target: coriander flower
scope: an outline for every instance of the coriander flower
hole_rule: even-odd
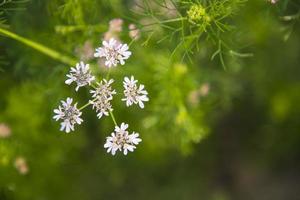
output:
[[[97,115],[99,119],[104,115],[107,116],[109,115],[109,112],[113,110],[110,102],[113,98],[113,95],[116,94],[115,90],[112,90],[111,85],[114,81],[115,80],[111,79],[108,81],[105,79],[104,79],[99,83],[97,83],[97,88],[96,86],[95,90],[90,90],[90,93],[94,95],[91,96],[95,99],[90,101],[89,101],[98,114]]]
[[[109,99],[105,98],[101,96],[97,96],[95,100],[91,101],[90,99],[89,103],[92,104],[92,108],[95,109],[98,114],[97,115],[98,118],[100,119],[103,115],[108,116],[110,111],[112,111],[113,110]]]
[[[125,98],[122,99],[122,101],[126,101],[126,106],[130,106],[133,104],[139,104],[140,108],[144,108],[144,104],[143,101],[149,101],[149,97],[148,99],[147,95],[148,94],[146,90],[144,90],[144,85],[140,84],[138,87],[137,83],[138,81],[133,78],[135,77],[131,76],[131,80],[127,77],[124,78],[123,85],[125,90],[124,91]]]
[[[104,79],[99,83],[95,83],[97,84],[97,88],[96,86],[95,90],[90,90],[90,93],[93,94],[92,97],[102,96],[110,100],[112,99],[112,95],[116,94],[115,90],[112,90],[111,85],[114,81],[115,80],[111,79],[108,81],[105,79]]]
[[[139,134],[134,132],[131,134],[130,135],[126,129],[128,128],[128,124],[122,123],[120,127],[119,126],[115,126],[115,132],[112,133],[111,136],[107,137],[106,139],[106,143],[104,144],[104,148],[107,148],[107,152],[113,154],[111,155],[115,155],[117,150],[122,151],[124,155],[127,155],[128,151],[133,152],[137,145],[142,141],[139,137]]]
[[[127,44],[118,44],[117,40],[116,40],[112,38],[108,41],[103,41],[103,47],[100,47],[96,49],[96,53],[94,53],[94,57],[104,57],[105,59],[105,65],[109,67],[116,66],[120,63],[122,65],[124,65],[126,60],[130,57],[131,53],[132,52],[128,51],[129,48]]]
[[[85,63],[81,61],[81,62],[76,64],[76,68],[71,68],[70,74],[67,74],[68,79],[64,82],[69,85],[73,82],[76,82],[77,84],[77,86],[75,90],[78,91],[79,88],[86,85],[90,85],[93,80],[94,82],[95,78],[95,77],[91,75],[91,73],[89,69],[89,64],[83,64]]]
[[[62,105],[57,108],[59,109],[54,109],[54,113],[57,114],[52,118],[55,119],[57,121],[61,119],[64,122],[61,122],[61,126],[60,131],[64,131],[65,130],[68,134],[70,131],[74,131],[74,125],[77,124],[81,124],[83,121],[80,117],[82,113],[77,109],[77,103],[73,105],[72,106],[73,99],[68,97],[66,101],[61,101]]]

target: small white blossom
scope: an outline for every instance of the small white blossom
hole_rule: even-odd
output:
[[[100,96],[97,96],[95,100],[93,101],[89,101],[92,105],[93,109],[95,109],[98,114],[97,115],[98,118],[100,119],[103,115],[107,116],[109,115],[109,111],[112,111],[113,110],[109,99],[104,98]]]
[[[57,114],[52,118],[55,119],[57,121],[61,119],[62,121],[60,130],[63,131],[65,130],[68,134],[70,131],[74,131],[74,126],[77,122],[77,124],[81,124],[83,121],[80,117],[82,113],[77,109],[77,103],[73,105],[72,106],[73,99],[68,97],[66,101],[61,101],[62,105],[57,108],[59,109],[54,109],[54,113]]]
[[[112,90],[111,84],[115,81],[112,79],[111,78],[108,82],[106,79],[104,79],[99,83],[97,83],[97,88],[96,86],[95,90],[90,90],[90,93],[94,95],[91,96],[95,99],[89,102],[92,104],[94,110],[95,109],[98,114],[97,115],[99,119],[104,115],[107,116],[109,115],[109,111],[111,111],[113,110],[110,102],[113,98],[113,95],[116,94],[115,90]]]
[[[123,152],[124,155],[127,155],[128,151],[133,152],[137,145],[142,141],[139,137],[139,134],[134,132],[131,134],[130,135],[126,129],[128,128],[128,124],[122,123],[120,127],[119,126],[115,126],[115,132],[112,133],[111,136],[107,137],[106,139],[106,143],[104,144],[104,148],[107,148],[107,152],[113,154],[111,155],[115,155],[118,150]]]
[[[130,57],[131,53],[132,52],[128,51],[129,48],[127,44],[120,44],[114,39],[112,38],[108,41],[103,41],[103,47],[100,47],[96,49],[96,53],[94,53],[94,57],[104,57],[105,59],[105,65],[109,67],[116,66],[120,63],[122,65],[124,65],[126,60]]]
[[[148,94],[146,90],[144,90],[144,85],[140,84],[138,87],[137,83],[138,81],[133,78],[135,77],[131,76],[131,80],[127,77],[124,78],[123,84],[124,88],[124,92],[125,98],[122,99],[122,101],[126,101],[126,106],[130,106],[133,104],[139,104],[140,108],[144,108],[144,101],[149,101],[149,97],[148,99],[147,95]]]
[[[73,82],[77,82],[77,86],[75,90],[78,91],[79,88],[86,85],[90,85],[93,80],[94,82],[95,78],[95,77],[91,75],[90,69],[89,68],[89,64],[85,64],[85,63],[81,61],[81,62],[76,64],[76,68],[74,68],[72,67],[69,74],[67,74],[68,79],[64,82],[69,85]]]
[[[99,83],[97,83],[97,88],[96,86],[95,90],[90,90],[90,93],[93,94],[92,97],[101,96],[106,98],[110,100],[111,100],[113,95],[116,94],[115,90],[112,90],[111,85],[114,81],[115,80],[111,79],[108,81],[105,79],[104,79]]]

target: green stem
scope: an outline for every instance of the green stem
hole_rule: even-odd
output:
[[[162,21],[158,21],[154,23],[144,24],[145,25],[142,24],[143,27],[150,26],[154,25],[167,23],[180,21],[187,20],[187,18],[185,17],[178,17],[180,18],[176,18]]]
[[[114,116],[112,111],[109,111],[111,117],[115,125],[116,127],[117,125],[117,123]]]
[[[0,33],[8,37],[18,41],[40,52],[54,59],[66,64],[70,65],[74,65],[78,62],[72,58],[71,58],[60,53],[43,45],[26,38],[25,38],[7,30],[0,28]]]
[[[106,76],[106,77],[107,82],[110,76],[111,68],[109,68]]]
[[[98,86],[94,83],[90,83],[92,84],[90,86],[94,89],[98,88],[96,87]]]
[[[134,37],[128,45],[128,47],[130,47],[136,39]]]
[[[91,104],[90,100],[89,102],[84,105],[83,106],[79,108],[79,111],[85,108]],[[94,101],[93,99],[92,101]]]

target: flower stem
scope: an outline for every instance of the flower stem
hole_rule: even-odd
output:
[[[135,39],[134,37],[128,45],[130,47],[133,43],[135,40]]]
[[[77,61],[56,51],[45,46],[39,43],[35,42],[31,40],[18,35],[5,29],[1,28],[0,29],[0,33],[8,37],[18,41],[40,52],[54,59],[66,64],[70,65],[74,65],[78,62]]]
[[[152,23],[146,24],[142,24],[143,27],[155,25],[160,24],[168,23],[180,21],[187,20],[187,17],[178,17],[180,18],[168,19],[170,20],[159,21]]]
[[[114,116],[112,111],[109,111],[111,117],[115,125],[116,127],[117,125],[117,123]]]
[[[94,89],[96,89],[98,87],[93,83],[92,82],[90,86]]]
[[[106,76],[106,80],[108,80],[110,75],[111,68],[109,68]]]
[[[89,102],[84,105],[83,106],[78,109],[81,110],[85,108],[91,104],[90,100]]]

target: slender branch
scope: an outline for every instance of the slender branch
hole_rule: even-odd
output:
[[[130,47],[136,39],[134,37],[128,45],[128,47]]]
[[[98,86],[93,83],[92,82],[90,86],[94,89],[98,88],[96,87]]]
[[[110,76],[111,68],[109,68],[106,76],[106,80],[108,80]]]
[[[115,125],[116,127],[117,125],[117,123],[114,116],[112,111],[109,111],[111,117]]]
[[[82,110],[91,104],[91,101],[90,101],[84,105],[83,106],[78,109],[81,110]],[[96,99],[92,100],[93,101]]]
[[[0,28],[0,33],[8,37],[18,41],[40,52],[54,59],[66,64],[70,65],[74,65],[78,62],[75,59],[71,58],[60,53],[41,44],[33,41],[29,39],[25,38],[7,30]]]

